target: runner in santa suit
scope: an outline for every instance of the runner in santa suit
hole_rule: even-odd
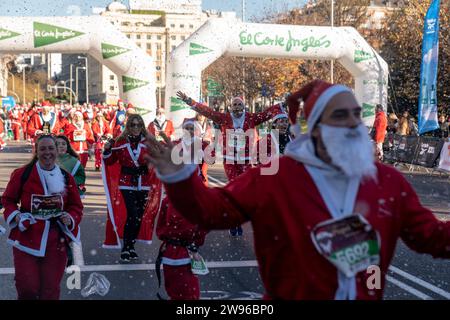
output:
[[[141,226],[149,193],[151,189],[151,184],[149,172],[144,157],[146,153],[146,148],[141,142],[145,140],[146,132],[144,121],[140,115],[136,114],[131,114],[127,120],[125,130],[115,141],[113,145],[108,141],[104,146],[103,159],[106,166],[109,167],[119,164],[120,175],[117,188],[120,190],[120,199],[111,199],[111,202],[125,202],[126,210],[126,222],[123,228],[123,245],[121,255],[121,261],[127,262],[138,258],[135,248],[135,243],[141,230]],[[150,224],[151,234],[153,229],[153,224]],[[123,212],[115,212],[115,214],[123,214]],[[108,170],[108,168],[103,168],[103,170]]]
[[[110,126],[111,130],[113,134],[114,138],[118,137],[123,131],[125,127],[126,114],[126,110],[123,101],[119,99],[118,102],[118,109],[115,111],[111,112],[110,117],[111,117]]]
[[[85,111],[83,112],[83,116],[84,120],[88,123],[92,123],[92,122],[96,115],[96,111],[95,113],[93,106],[90,104],[89,103],[86,107]]]
[[[173,122],[170,120],[166,118],[164,108],[158,108],[156,112],[156,117],[154,121],[149,124],[148,129],[149,132],[154,135],[161,141],[164,140],[159,136],[159,132],[162,131],[164,132],[166,136],[173,140],[175,131],[174,129]]]
[[[166,196],[163,196],[156,232],[157,236],[162,242],[156,264],[158,280],[160,279],[159,266],[163,263],[164,275],[164,282],[166,291],[171,300],[198,300],[200,296],[200,286],[198,277],[191,269],[191,258],[200,263],[203,261],[198,252],[198,248],[203,245],[207,231],[200,228],[196,225],[191,223],[175,210]],[[207,182],[202,174],[201,167],[204,162],[203,155],[208,144],[200,139],[200,136],[195,134],[195,119],[185,119],[182,126],[185,131],[182,139],[175,141],[174,145],[181,146],[180,154],[195,154],[195,147],[201,148],[202,152],[198,155],[203,158],[198,158],[198,167],[197,174],[201,177],[206,186]]]
[[[14,171],[1,199],[3,205],[5,209],[4,213],[5,219],[11,230],[8,241],[13,247],[15,275],[15,282],[19,300],[58,300],[60,295],[60,285],[68,259],[67,247],[71,241],[79,242],[79,226],[82,216],[83,206],[80,199],[75,181],[71,175],[55,164],[57,155],[55,139],[51,136],[41,135],[37,140],[35,148],[37,152],[31,163]]]
[[[256,126],[271,119],[281,108],[278,104],[271,107],[260,113],[247,113],[245,110],[245,105],[242,98],[236,97],[232,99],[231,112],[227,113],[222,113],[215,111],[207,106],[196,102],[187,96],[182,92],[178,92],[177,96],[187,104],[195,111],[207,117],[220,126],[223,138],[224,162],[224,170],[229,181],[233,180],[251,167],[251,160],[256,163],[257,159],[251,159],[251,153],[257,146],[257,137]],[[242,230],[241,225],[230,229],[231,236],[242,235]],[[246,138],[244,133],[251,129],[253,135],[253,139]]]
[[[72,123],[66,126],[64,130],[66,136],[68,137],[72,147],[80,156],[80,161],[83,167],[86,168],[89,156],[88,154],[89,146],[95,143],[93,134],[91,129],[89,125],[83,120],[83,116],[81,112],[77,111],[74,115]]]
[[[159,178],[163,181],[171,203],[186,218],[206,229],[224,229],[250,220],[253,224],[255,252],[268,299],[365,299],[369,300],[382,299],[389,266],[395,253],[397,241],[401,239],[413,250],[442,258],[450,258],[450,222],[439,221],[431,211],[422,206],[416,193],[401,173],[394,168],[375,161],[367,129],[361,119],[362,110],[350,88],[317,80],[288,97],[289,117],[295,132],[301,131],[296,119],[301,98],[304,102],[304,113],[308,123],[308,133],[298,137],[287,146],[284,157],[280,157],[277,172],[270,172],[271,166],[252,168],[223,188],[206,188],[196,174],[198,167],[191,165],[175,165],[171,159],[171,146],[160,143],[153,137],[148,137],[149,161],[158,171]],[[379,266],[381,283],[379,289],[370,278],[374,272],[367,269],[370,265]]]
[[[17,107],[13,107],[9,113],[9,118],[11,122],[11,127],[14,137],[15,142],[20,140],[20,131],[22,123],[22,116],[20,111],[18,107],[16,106]]]
[[[6,145],[5,140],[4,142],[3,138],[5,135],[5,130],[4,121],[0,116],[0,151],[3,150]]]
[[[22,120],[21,124],[22,128],[23,137],[25,141],[28,141],[28,131],[27,129],[30,118],[26,105],[24,104],[22,107]]]
[[[60,126],[58,118],[55,113],[50,111],[51,106],[49,102],[44,101],[41,112],[36,112],[32,117],[29,124],[28,129],[28,133],[33,140],[35,141],[39,135],[44,134],[53,134],[57,135],[61,127]]]
[[[92,130],[94,134],[95,142],[95,165],[96,171],[99,171],[101,167],[103,146],[107,140],[112,138],[111,130],[108,122],[104,119],[103,112],[97,112],[96,116],[92,124]]]

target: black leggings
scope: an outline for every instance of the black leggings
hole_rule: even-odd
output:
[[[123,235],[124,243],[123,251],[134,249],[134,245],[137,237],[139,233],[141,224],[142,217],[144,213],[145,208],[148,197],[148,191],[121,190],[122,195],[125,202],[126,207],[127,211],[127,217]]]

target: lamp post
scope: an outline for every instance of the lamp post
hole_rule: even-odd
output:
[[[86,70],[86,67],[76,67],[76,81],[75,79],[76,85],[76,94],[77,100],[78,100],[79,93],[78,90],[78,70],[83,69],[81,70]],[[79,101],[76,101],[78,103]]]
[[[88,58],[86,57],[78,56],[78,59],[83,59],[85,60],[86,76],[86,103],[89,104],[89,77],[88,62]]]
[[[13,86],[12,91],[15,92],[15,79],[14,75],[10,72],[8,70],[8,74],[10,74],[12,78],[12,88]]]
[[[70,88],[71,92],[73,92],[73,74],[72,67],[73,69],[73,64],[70,64]],[[70,105],[72,105],[72,94],[70,96]]]

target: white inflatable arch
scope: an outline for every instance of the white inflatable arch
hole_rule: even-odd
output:
[[[182,102],[176,98],[176,93],[179,89],[198,101],[200,93],[201,79],[201,72],[209,65],[223,55],[251,57],[264,57],[283,58],[337,60],[352,74],[355,80],[354,92],[363,109],[363,117],[366,125],[372,126],[375,114],[375,105],[379,103],[386,107],[387,93],[388,65],[363,38],[353,27],[341,27],[337,28],[289,25],[242,23],[234,18],[215,18],[209,20],[198,30],[172,52],[167,69],[166,106],[169,106],[170,117],[178,128],[185,117],[193,117],[194,113]]]
[[[153,59],[105,19],[99,16],[88,16],[82,17],[74,16],[72,17],[0,17],[0,53],[10,53],[14,54],[27,53],[85,53],[90,55],[113,71],[117,75],[119,80],[120,96],[125,100],[133,104],[144,117],[147,123],[155,118],[156,103],[155,70]]]

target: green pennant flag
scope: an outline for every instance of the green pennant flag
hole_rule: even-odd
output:
[[[170,100],[170,111],[172,112],[186,109],[190,109],[190,107],[180,99],[175,97],[171,97]]]
[[[84,33],[77,31],[64,28],[52,25],[37,22],[33,22],[34,34],[34,47],[36,48],[67,40],[83,35]]]
[[[3,40],[15,37],[20,35],[20,34],[6,29],[0,28],[0,40]]]
[[[190,42],[190,49],[189,54],[192,55],[204,54],[210,52],[214,51],[208,48],[195,43]]]
[[[126,92],[145,86],[149,84],[151,82],[124,76],[122,78],[123,85],[123,89],[125,93]]]
[[[372,116],[375,116],[375,106],[370,104],[365,103],[364,102],[362,106],[363,110],[363,114],[362,117],[364,118]]]
[[[109,44],[103,43],[101,44],[103,60],[104,59],[108,59],[121,54],[122,54],[132,50],[130,49],[129,49],[113,45]]]
[[[372,59],[374,58],[374,55],[372,53],[366,52],[362,50],[355,50],[354,61],[356,63],[357,63]]]

